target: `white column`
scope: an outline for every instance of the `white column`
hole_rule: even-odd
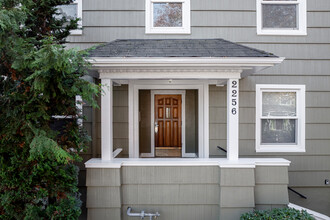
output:
[[[134,85],[130,80],[128,85],[129,99],[128,103],[129,111],[128,124],[129,126],[129,158],[134,158],[134,87],[133,89]]]
[[[204,84],[204,153],[203,158],[209,158],[209,85],[206,81]]]
[[[112,103],[113,99],[112,80],[110,79],[101,79],[102,89],[103,89],[103,93],[101,97],[101,156],[102,160],[112,160],[113,158],[113,119],[112,121],[113,113],[113,107]]]
[[[227,86],[227,159],[232,160],[238,160],[239,150],[239,79],[233,79],[235,78],[231,79],[228,79]]]

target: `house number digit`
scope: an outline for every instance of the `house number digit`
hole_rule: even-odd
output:
[[[238,82],[235,80],[233,81],[232,82],[232,86],[231,84],[232,89],[231,100],[232,107],[231,111],[232,115],[236,115],[237,113],[237,107],[236,109],[237,103],[237,96],[238,92],[237,89],[238,85],[237,87]]]
[[[237,81],[232,81],[232,88],[237,88]]]

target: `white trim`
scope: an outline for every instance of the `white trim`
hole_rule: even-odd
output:
[[[94,69],[98,70],[100,74],[100,78],[111,78],[115,80],[142,79],[219,79],[238,78],[242,76],[244,77],[273,66],[282,62],[286,58],[280,57],[234,58],[211,58],[207,57],[203,58],[197,57],[188,57],[184,58],[170,57],[155,58],[151,57],[145,58],[127,58],[119,57],[115,58],[93,57],[86,60],[92,64]]]
[[[209,158],[209,108],[209,84],[206,82],[204,82],[203,87],[204,87],[203,107],[204,107],[203,112],[204,110],[204,139],[203,146],[207,146],[203,148],[203,158]],[[199,103],[198,105],[200,106],[201,104]]]
[[[113,158],[115,158],[121,153],[123,149],[121,148],[117,148],[113,153]]]
[[[185,153],[185,156],[183,157],[188,158],[198,158],[197,154],[195,153]]]
[[[305,85],[297,85],[275,84],[257,84],[256,87],[256,152],[305,152],[305,92]],[[262,108],[262,91],[272,92],[296,92],[296,105],[297,117],[290,117],[293,118],[297,118],[298,122],[298,126],[296,128],[296,138],[297,144],[261,144],[261,128]],[[271,117],[273,118],[277,118],[281,119],[285,117]]]
[[[74,0],[73,3],[73,4],[77,4],[77,18],[81,19],[78,22],[78,29],[72,30],[70,32],[71,35],[82,35],[82,0]]]
[[[79,95],[78,94],[75,98],[76,104],[76,106],[79,112],[78,113],[80,117],[83,113],[83,103],[82,103],[83,101],[81,96]],[[82,127],[83,125],[83,120],[82,118],[78,118],[77,123],[79,127]]]
[[[322,214],[306,208],[299,206],[295,204],[290,203],[289,202],[288,207],[293,208],[300,211],[303,210],[304,210],[311,215],[317,220],[330,220],[330,217],[327,216]]]
[[[290,165],[290,161],[280,158],[242,158],[238,160],[233,161],[223,158],[168,158],[116,158],[111,161],[105,161],[98,158],[94,158],[89,160],[85,163],[86,168],[120,168],[123,166],[157,166],[155,167],[164,166],[218,166],[222,168],[253,168],[256,166],[261,166],[262,163],[267,164],[267,166],[279,166],[286,167]]]
[[[128,106],[129,114],[128,118],[129,118],[128,122],[129,130],[129,158],[133,158],[134,156],[134,127],[133,123],[134,119],[134,87],[133,89],[134,84],[130,81],[128,83]]]
[[[181,95],[182,104],[181,105],[181,116],[182,124],[181,128],[182,152],[182,157],[189,157],[189,156],[185,151],[185,103],[186,91],[184,90],[151,90],[151,146],[151,153],[149,154],[144,154],[145,156],[154,157],[155,155],[155,151],[154,153],[155,147],[155,142],[154,135],[155,137],[154,130],[154,121],[155,117],[154,112],[155,111],[154,106],[155,95],[162,94],[166,94]]]
[[[129,88],[133,87],[132,88],[133,92],[129,92],[129,106],[133,106],[133,108],[129,110],[130,115],[133,114],[130,118],[129,123],[129,128],[133,127],[134,129],[129,135],[130,142],[129,150],[131,150],[129,154],[130,158],[139,158],[139,123],[138,119],[139,101],[138,91],[141,89],[158,90],[181,90],[194,89],[198,90],[198,126],[199,137],[198,141],[199,151],[198,153],[200,158],[206,157],[204,152],[207,152],[208,145],[205,145],[205,140],[204,135],[205,123],[208,126],[209,121],[205,122],[203,121],[208,118],[209,111],[206,111],[207,116],[204,115],[204,106],[200,103],[204,103],[204,82],[202,81],[198,84],[188,84],[184,81],[179,82],[179,81],[175,84],[170,83],[167,79],[166,83],[168,84],[164,84],[165,81],[151,80],[146,81],[134,80],[130,80],[129,84]],[[133,120],[130,119],[133,118]]]
[[[166,79],[164,80],[173,79],[180,79],[184,80],[189,79],[203,79],[201,80],[210,79],[216,79],[233,78],[237,78],[241,76],[240,73],[242,71],[238,70],[230,72],[226,71],[218,72],[209,72],[205,73],[201,72],[164,72],[160,73],[152,72],[128,72],[130,71],[122,72],[108,72],[100,70],[100,78],[110,78],[115,80],[116,79]]]
[[[78,110],[78,116],[81,116],[83,113],[83,105],[82,101],[83,101],[81,96],[80,95],[76,95],[78,96],[75,96],[76,107]],[[71,119],[74,117],[71,115],[53,115],[52,118],[59,119]],[[78,117],[77,122],[78,126],[81,127],[83,126],[83,119]]]
[[[232,70],[239,67],[269,66],[270,67],[280,63],[286,58],[282,57],[220,57],[222,58],[214,57],[154,57],[143,57],[139,58],[133,57],[91,57],[87,59],[94,67],[141,67],[145,68],[150,66],[157,67],[163,66],[170,67],[175,67],[179,66],[188,67],[230,67],[225,69]],[[207,69],[203,72],[210,70]]]
[[[113,158],[113,119],[112,121],[113,113],[113,107],[112,103],[113,101],[113,97],[112,80],[110,79],[101,79],[101,83],[103,87],[103,93],[101,97],[101,151],[101,156],[102,160],[112,160]]]
[[[190,20],[190,0],[146,0],[145,5],[145,27],[146,25],[145,32],[147,34],[189,34],[191,33]],[[153,27],[153,3],[182,3],[182,27]]]
[[[274,1],[258,0],[256,1],[257,7],[256,5],[257,15],[257,34],[260,35],[307,35],[307,11],[306,0],[300,0]],[[262,28],[262,5],[265,4],[296,4],[297,6],[297,23],[298,28],[296,29],[280,28]]]
[[[235,79],[231,78],[232,79],[228,79],[227,84],[227,149],[228,153],[227,154],[227,158],[230,160],[238,160],[239,156],[239,79]]]

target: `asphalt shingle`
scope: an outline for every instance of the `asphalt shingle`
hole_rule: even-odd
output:
[[[97,47],[89,53],[89,57],[278,57],[270,53],[238,44],[222,39],[125,39],[121,40],[116,40],[106,44]]]

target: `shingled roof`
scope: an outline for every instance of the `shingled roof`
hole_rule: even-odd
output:
[[[116,40],[101,46],[96,47],[94,50],[90,51],[89,57],[278,57],[270,53],[245,46],[221,39],[124,39],[122,40]]]

